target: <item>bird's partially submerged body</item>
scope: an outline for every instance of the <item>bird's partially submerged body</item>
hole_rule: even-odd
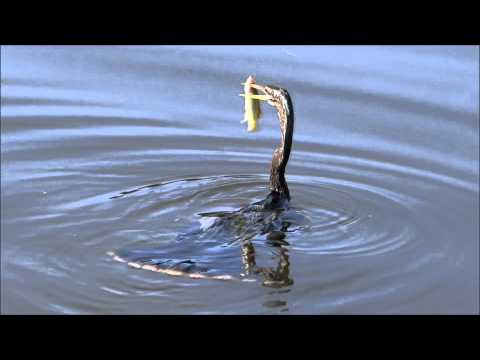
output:
[[[290,208],[290,193],[285,177],[285,171],[292,147],[294,118],[292,101],[287,91],[279,87],[258,85],[249,77],[245,86],[246,112],[253,102],[265,101],[276,108],[280,124],[281,134],[281,142],[274,151],[270,173],[269,193],[265,199],[235,211],[200,213],[201,223],[189,231],[178,235],[176,241],[167,246],[155,249],[123,250],[109,253],[115,260],[128,263],[132,267],[145,269],[171,275],[186,276],[191,278],[228,279],[252,279],[252,277],[261,276],[265,285],[274,286],[286,286],[293,282],[289,276],[288,242],[284,239],[292,225],[300,225],[302,219],[295,210]],[[258,247],[259,241],[264,242],[268,248],[276,253],[276,266],[257,266],[258,257],[254,244]],[[222,258],[227,258],[226,253],[231,252],[231,256],[223,264],[223,268],[217,268],[215,264],[217,255],[213,249],[222,248]],[[232,263],[239,248],[241,249],[242,271],[236,274],[238,263]],[[179,251],[178,241],[189,243],[189,252]],[[260,108],[245,115],[257,120],[260,113]],[[249,131],[253,125],[249,122]]]
[[[137,249],[124,249],[110,253],[115,260],[127,263],[131,267],[170,275],[201,279],[235,280],[252,281],[259,279],[266,285],[276,287],[289,286],[293,281],[289,273],[288,234],[303,226],[306,220],[298,209],[288,206],[288,200],[283,202],[284,207],[272,206],[271,197],[234,211],[219,211],[199,213],[199,221],[193,223],[191,228],[177,235],[175,240],[165,243],[160,247]]]

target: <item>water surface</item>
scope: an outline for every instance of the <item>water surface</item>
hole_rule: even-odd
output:
[[[98,314],[102,313],[209,314],[374,314],[433,313],[466,314],[479,313],[479,52],[477,47],[381,47],[325,46],[91,47],[1,47],[1,313]],[[296,117],[294,145],[287,171],[292,203],[302,221],[286,235],[291,285],[275,288],[256,282],[201,280],[170,276],[132,268],[112,260],[106,252],[121,249],[168,249],[194,255],[195,244],[174,242],[178,234],[200,223],[202,212],[235,210],[265,197],[272,151],[279,139],[278,123],[273,109],[265,107],[260,132],[251,135],[240,122],[243,116],[240,82],[255,73],[259,82],[284,86],[292,94]],[[213,267],[235,272],[242,267],[239,246],[213,243],[203,247]],[[257,238],[259,262],[274,263],[279,253]]]

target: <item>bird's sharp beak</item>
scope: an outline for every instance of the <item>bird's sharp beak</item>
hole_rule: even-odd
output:
[[[247,97],[253,99],[267,101],[270,99],[270,96],[266,95],[248,94],[239,94],[239,96]]]
[[[265,86],[264,86],[258,84],[252,83],[250,84],[249,85],[249,86],[257,90],[259,90],[263,92],[264,94],[265,92]],[[242,85],[245,85],[245,83],[242,83]]]
[[[253,99],[266,101],[270,100],[270,96],[266,95],[250,94],[240,94],[240,96],[248,97]],[[254,89],[258,90],[264,93],[266,93],[265,88],[266,87],[261,85],[255,84],[249,84],[250,87]],[[245,85],[245,83],[242,83],[242,85]]]

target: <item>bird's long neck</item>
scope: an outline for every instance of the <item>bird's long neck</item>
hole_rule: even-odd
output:
[[[290,195],[286,180],[285,179],[285,171],[289,158],[292,146],[294,125],[294,117],[293,106],[290,97],[285,90],[285,96],[282,102],[276,105],[278,115],[280,124],[281,134],[281,142],[274,151],[271,168],[269,187],[270,191],[278,193],[290,200]]]

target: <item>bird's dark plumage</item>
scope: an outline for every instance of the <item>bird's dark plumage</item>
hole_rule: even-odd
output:
[[[191,256],[187,258],[179,258],[174,256],[176,249],[129,250],[110,253],[116,260],[126,262],[131,266],[173,275],[187,276],[193,278],[230,279],[231,275],[214,274],[204,267],[202,262],[207,258],[209,264],[211,242],[217,239],[229,243],[238,241],[240,245],[244,276],[255,275],[261,275],[264,279],[263,284],[270,286],[287,286],[293,282],[289,276],[289,260],[287,248],[288,243],[285,239],[287,231],[292,222],[292,217],[287,214],[291,197],[285,176],[286,167],[289,160],[293,142],[294,116],[292,100],[287,90],[276,86],[265,86],[253,84],[253,88],[264,93],[257,98],[266,101],[276,109],[280,126],[281,137],[280,144],[274,149],[270,172],[269,187],[269,193],[265,199],[233,212],[217,212],[198,214],[202,217],[216,218],[214,222],[206,228],[201,228],[179,235],[178,240],[184,242],[191,242]],[[252,241],[253,237],[265,235],[265,240],[276,252],[278,256],[278,262],[276,267],[261,267],[256,264],[256,253]]]

